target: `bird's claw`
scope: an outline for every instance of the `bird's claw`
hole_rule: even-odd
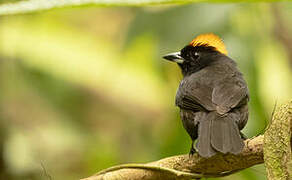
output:
[[[192,147],[189,153],[189,157],[191,158],[197,151],[193,148]]]
[[[197,152],[195,148],[193,147],[194,143],[193,141],[191,144],[190,152],[189,153],[189,157],[191,157]]]
[[[245,140],[249,138],[241,132],[240,133],[241,139]]]

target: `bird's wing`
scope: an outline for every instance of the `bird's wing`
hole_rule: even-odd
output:
[[[220,114],[224,114],[229,111],[233,108],[240,106],[247,103],[249,97],[248,92],[248,90],[245,82],[242,78],[241,76],[236,77],[232,77],[226,78],[219,82],[218,83],[214,88],[212,94],[212,101],[216,107],[216,111]]]
[[[194,78],[189,78],[191,79],[185,79],[181,84],[178,90],[176,98],[176,105],[184,109],[189,109],[195,111],[210,111],[215,110],[215,107],[212,101],[212,94],[213,88],[209,86],[204,82],[200,81],[198,81]]]

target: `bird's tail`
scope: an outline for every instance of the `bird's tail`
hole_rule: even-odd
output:
[[[239,117],[234,113],[229,113],[223,116],[221,116],[215,112],[210,112],[205,118],[200,120],[199,124],[198,135],[198,141],[196,145],[198,151],[201,156],[205,157],[209,157],[213,156],[217,152],[239,154],[242,150],[244,146],[243,140],[241,139],[240,132],[236,123]]]

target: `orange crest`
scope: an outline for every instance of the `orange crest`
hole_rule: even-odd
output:
[[[225,46],[221,38],[216,35],[212,33],[208,33],[206,34],[202,34],[198,36],[194,39],[191,41],[190,45],[195,46],[205,45],[214,47],[217,51],[223,54],[227,55],[227,51]]]

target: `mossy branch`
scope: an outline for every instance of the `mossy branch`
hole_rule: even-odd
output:
[[[269,180],[292,180],[292,166],[291,145],[292,111],[292,101],[282,106],[276,110],[271,123],[268,129],[266,130],[264,140],[264,159],[268,177]]]
[[[141,180],[139,179],[148,180],[164,179],[171,180],[178,180],[199,179],[203,177],[219,177],[226,176],[231,174],[258,164],[264,163],[264,152],[268,175],[273,179],[273,177],[277,177],[279,169],[282,169],[280,171],[286,175],[282,176],[287,179],[291,178],[291,168],[291,148],[291,144],[292,102],[291,101],[276,110],[271,124],[268,130],[262,135],[246,140],[244,150],[239,155],[225,154],[218,154],[208,159],[200,157],[197,153],[190,157],[187,155],[182,155],[174,156],[145,164],[127,164],[113,167],[103,170],[96,174],[82,180]],[[264,142],[269,144],[264,145]],[[282,152],[279,155],[278,152]]]

